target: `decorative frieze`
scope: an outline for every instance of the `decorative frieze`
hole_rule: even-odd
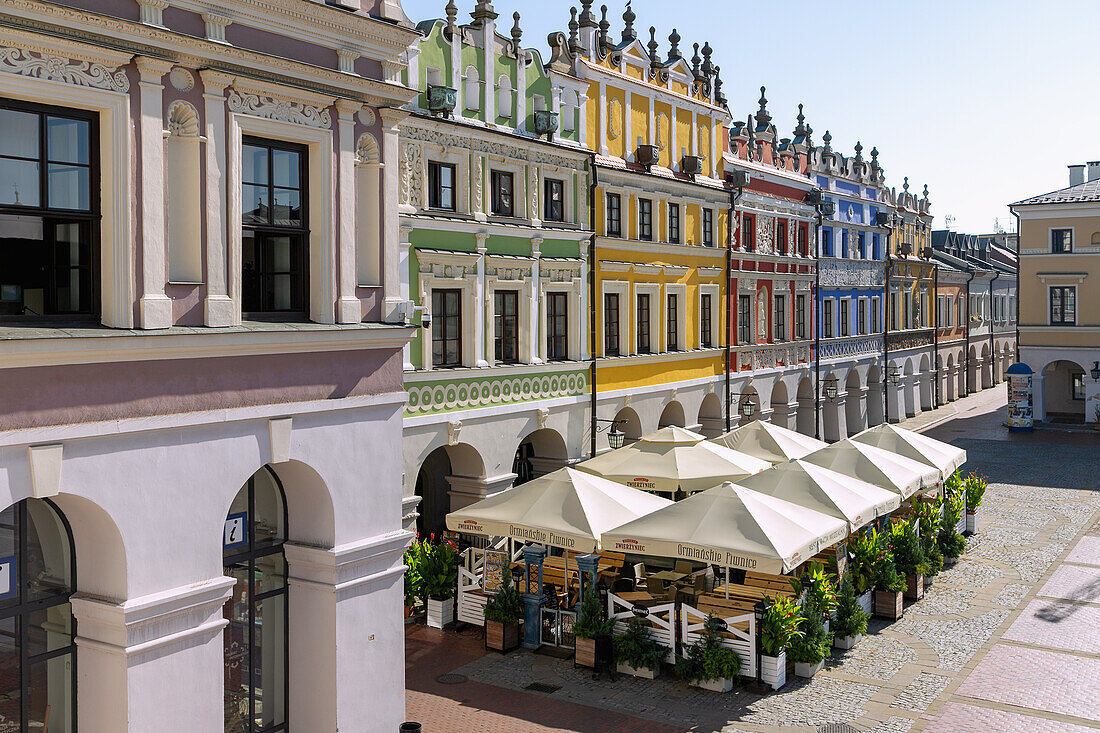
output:
[[[420,209],[422,204],[422,178],[421,145],[406,142],[402,144],[400,157],[401,163],[401,203]]]
[[[885,278],[883,263],[852,260],[835,261],[828,259],[822,259],[819,264],[820,287],[824,288],[833,287],[883,287]]]
[[[821,345],[821,358],[826,359],[856,357],[868,354],[877,354],[883,352],[883,340],[879,337],[866,337],[862,338],[845,338],[823,341]]]
[[[6,47],[0,49],[0,71],[36,78],[124,93],[128,92],[130,87],[129,81],[124,71],[110,68],[103,64],[88,61],[74,60],[57,54],[31,51],[19,48]]]
[[[584,395],[588,388],[588,372],[584,368],[570,371],[516,375],[496,375],[466,379],[443,379],[436,381],[406,383],[408,398],[405,413],[407,417],[557,398]]]
[[[323,129],[331,129],[332,121],[329,109],[299,102],[231,89],[227,99],[228,108],[234,112]]]
[[[412,125],[404,125],[401,132],[403,139],[432,143],[447,148],[465,149],[474,152],[501,156],[507,158],[575,170],[585,170],[585,161],[581,158],[573,159],[541,150],[533,150],[497,140],[484,139],[454,132]]]
[[[139,21],[144,24],[163,27],[163,10],[168,7],[169,3],[165,0],[137,0],[139,7]]]

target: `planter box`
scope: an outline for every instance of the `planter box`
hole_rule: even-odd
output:
[[[690,683],[695,687],[719,693],[727,693],[731,691],[733,686],[733,680],[729,678],[722,678],[714,680],[702,680]]]
[[[795,663],[795,672],[796,676],[804,678],[812,678],[823,667],[824,659],[816,664],[804,663],[799,662]]]
[[[576,666],[581,666],[591,668],[595,668],[596,664],[596,640],[591,638],[575,637],[575,652],[574,661]]]
[[[965,533],[970,534],[974,534],[978,532],[978,518],[977,511],[972,512],[968,510],[965,515]]]
[[[886,591],[874,590],[874,614],[879,617],[891,620],[895,620],[901,618],[904,606],[903,601],[903,594],[900,592],[895,593]]]
[[[777,656],[773,656],[761,655],[760,659],[761,669],[761,677],[763,682],[775,690],[779,689],[786,683],[786,671],[787,663],[785,650]]]
[[[441,629],[453,622],[454,618],[454,599],[450,598],[441,600],[429,598],[426,603],[427,611],[427,625],[432,628]]]
[[[485,649],[494,650],[504,653],[517,649],[521,644],[520,623],[508,624],[486,620],[484,625],[485,633]]]
[[[658,676],[659,672],[646,668],[636,669],[625,663],[618,663],[616,666],[616,671],[620,673],[626,674],[645,679],[654,679]]]
[[[862,633],[854,636],[836,637],[834,639],[834,647],[847,650],[852,649],[863,637]]]
[[[907,588],[905,592],[905,599],[912,600],[918,600],[922,598],[924,593],[924,577],[920,575],[906,575]]]
[[[868,615],[873,615],[874,611],[873,598],[874,592],[872,588],[857,597],[857,600],[861,609]]]

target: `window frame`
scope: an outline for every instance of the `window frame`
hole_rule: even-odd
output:
[[[743,213],[741,222],[739,242],[743,251],[752,252],[756,251],[756,224],[755,215]]]
[[[714,343],[712,339],[713,331],[713,293],[709,292],[700,292],[700,348],[713,348]]]
[[[804,340],[808,338],[807,323],[807,294],[795,294],[795,316],[796,320],[795,327],[795,336],[796,340]]]
[[[436,211],[457,212],[458,188],[458,168],[456,164],[433,160],[428,160],[428,209]],[[440,203],[442,199],[442,193],[447,187],[442,185],[442,181],[439,174],[445,168],[450,170],[451,176],[451,207],[444,206]]]
[[[546,291],[544,295],[546,299],[546,361],[564,361],[569,359],[569,324],[568,320],[569,308],[569,291]],[[550,307],[557,302],[563,306],[563,311],[559,314]],[[560,353],[556,347],[555,342],[560,341],[561,345]]]
[[[682,236],[681,207],[679,203],[673,202],[667,203],[668,231],[668,243],[678,244],[682,243]]]
[[[881,301],[879,296],[872,296],[870,299],[870,333],[881,333],[881,328],[880,324],[881,320]]]
[[[566,185],[564,180],[559,178],[543,177],[543,220],[560,223],[566,222]],[[552,193],[553,188],[557,188],[560,195],[560,200],[557,205],[559,209],[555,217],[553,208],[554,204]]]
[[[1075,227],[1052,227],[1048,229],[1049,251],[1053,254],[1073,254],[1074,250],[1075,231]],[[1060,233],[1068,235],[1069,242],[1067,247],[1064,236],[1061,243],[1056,248],[1055,241],[1055,233]]]
[[[851,298],[841,298],[838,302],[838,309],[840,324],[839,335],[842,337],[851,337],[850,322]]]
[[[606,192],[605,197],[605,236],[621,238],[623,236],[622,225],[622,194],[614,192]]]
[[[776,222],[775,248],[774,249],[776,254],[786,256],[788,253],[788,224],[786,219],[777,219]]]
[[[498,169],[490,169],[490,215],[511,218],[517,218],[515,187],[516,175],[514,171]],[[506,178],[509,184],[507,195],[507,208],[505,211],[500,185]]]
[[[682,350],[679,340],[680,331],[678,319],[680,314],[680,303],[678,297],[679,293],[673,292],[666,292],[665,297],[665,344],[667,352],[674,352]]]
[[[709,207],[701,207],[701,245],[707,247],[713,247],[715,243],[714,232],[714,209]]]
[[[773,293],[772,323],[773,341],[777,343],[788,342],[787,327],[787,314],[786,301],[787,295],[784,293]]]
[[[857,335],[868,335],[868,315],[867,311],[869,304],[869,299],[866,297],[859,297],[857,300]]]
[[[822,302],[822,334],[823,338],[833,338],[835,329],[834,318],[835,309],[834,298],[824,298]]]
[[[752,328],[753,314],[752,295],[739,293],[737,296],[737,345],[750,345],[753,341]]]
[[[621,308],[622,304],[620,292],[605,292],[603,294],[603,352],[604,356],[622,356],[622,313]],[[614,333],[614,348],[611,348],[612,329]],[[613,302],[614,308],[610,307]]]
[[[1077,320],[1076,316],[1077,310],[1076,305],[1077,285],[1047,285],[1048,295],[1047,301],[1048,303],[1048,325],[1069,326],[1077,326]],[[1061,304],[1062,316],[1059,320],[1055,320],[1054,313],[1054,299],[1055,291],[1059,291],[1062,295],[1062,302]],[[1073,316],[1071,320],[1066,320],[1065,315],[1067,309],[1065,298],[1065,294],[1071,294]]]
[[[652,219],[653,207],[653,199],[638,197],[638,240],[643,241],[650,242],[654,241],[653,236],[653,223]]]
[[[500,288],[492,290],[493,306],[493,354],[495,363],[510,365],[523,363],[521,348],[520,331],[522,320],[519,293],[517,289]],[[511,316],[503,314],[501,307],[503,301],[510,298],[514,299],[514,312]],[[515,358],[510,359],[503,358],[504,348],[508,341],[513,342]],[[507,329],[506,318],[511,318],[514,322],[512,326],[513,335],[509,338],[502,337],[502,330]]]
[[[797,231],[797,250],[799,255],[803,257],[809,257],[808,246],[808,224],[804,223],[799,223]]]
[[[431,340],[431,369],[439,369],[456,368],[463,366],[463,321],[462,317],[464,290],[460,288],[437,288],[433,287],[430,292],[432,324]],[[457,314],[452,314],[445,312],[445,308],[436,309],[436,293],[442,295],[452,293],[457,294]],[[447,341],[457,341],[457,359],[453,362],[442,361],[437,363],[435,359],[435,345],[437,341],[442,342],[441,353],[441,359],[445,360]],[[456,339],[449,339],[445,337],[445,318],[457,318],[458,324]],[[436,327],[440,329],[441,337],[436,339]],[[445,306],[445,298],[441,297],[440,304]]]
[[[634,297],[635,307],[635,340],[636,344],[635,353],[643,355],[653,354],[652,344],[653,340],[652,315],[652,301],[650,292],[636,292]],[[643,333],[645,340],[645,345],[643,348]]]
[[[1070,372],[1070,396],[1072,401],[1083,401],[1087,399],[1085,377],[1084,372]],[[1080,397],[1078,397],[1078,384],[1080,384]]]

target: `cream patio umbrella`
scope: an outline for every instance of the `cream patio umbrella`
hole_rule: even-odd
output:
[[[935,467],[940,473],[941,480],[944,480],[965,463],[967,456],[966,451],[948,443],[936,440],[919,433],[899,428],[886,422],[853,436],[851,440],[884,449],[926,465]]]
[[[670,505],[671,501],[606,479],[569,468],[563,468],[450,513],[445,517],[448,530],[471,534],[506,537],[561,548],[569,552],[582,553],[595,551],[602,532],[623,523]]]
[[[777,426],[762,420],[756,420],[713,439],[712,442],[739,451],[775,464],[802,457],[829,445],[824,442],[798,432]]]
[[[889,451],[864,443],[846,439],[808,455],[801,460],[831,469],[837,472],[897,493],[905,500],[922,489],[934,487],[939,480],[939,470]]]
[[[724,481],[735,481],[768,468],[770,464],[766,461],[706,440],[705,436],[671,425],[644,436],[634,443],[577,464],[576,468],[640,489],[671,494],[679,490],[691,493],[711,488]]]
[[[848,522],[732,483],[727,482],[603,533],[601,543],[605,549],[631,553],[690,560],[732,568],[776,574],[790,571],[825,547],[847,537]]]
[[[848,521],[849,532],[853,532],[877,518],[898,508],[902,497],[897,493],[803,460],[796,459],[773,467],[765,471],[739,481],[739,485]]]

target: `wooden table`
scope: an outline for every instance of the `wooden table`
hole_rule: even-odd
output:
[[[616,593],[614,594],[623,600],[632,603],[650,603],[654,601],[652,595],[644,591],[627,591],[629,592]]]
[[[667,582],[676,582],[689,576],[684,573],[671,570],[665,570],[659,572],[650,574],[648,577]]]

